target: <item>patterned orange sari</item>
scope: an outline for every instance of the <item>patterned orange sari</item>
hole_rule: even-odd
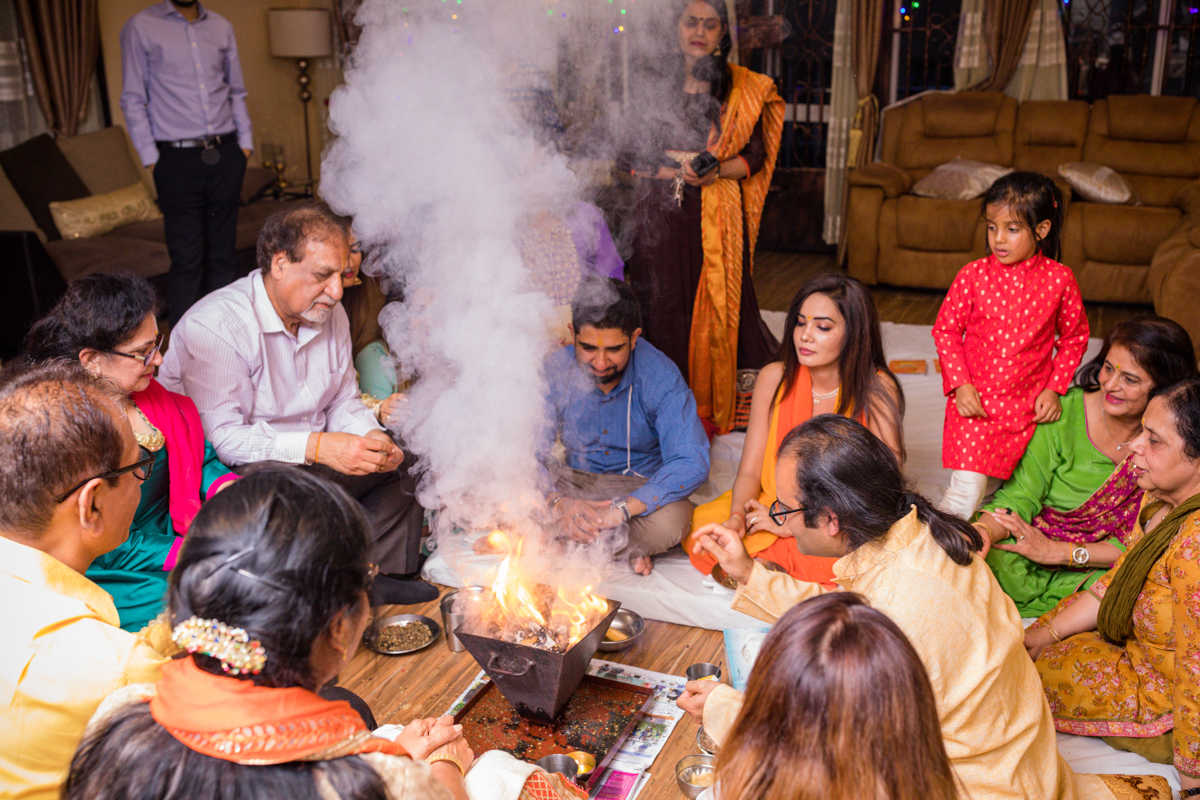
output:
[[[761,116],[766,160],[760,172],[743,180],[718,180],[702,189],[702,242],[704,257],[702,277],[695,301],[689,350],[689,381],[697,400],[699,416],[713,421],[722,433],[732,428],[735,401],[736,363],[743,269],[752,270],[752,263],[743,264],[743,251],[753,254],[763,209],[779,150],[785,111],[784,103],[770,78],[730,63],[734,82],[728,100],[722,110],[719,139],[708,147],[721,162],[735,157],[747,144]]]

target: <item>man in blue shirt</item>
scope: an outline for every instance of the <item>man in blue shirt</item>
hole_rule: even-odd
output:
[[[192,0],[165,0],[134,15],[121,30],[123,89],[120,100],[130,138],[144,165],[152,171],[164,220],[165,240],[171,260],[168,282],[168,306],[173,325],[199,297],[234,281],[237,210],[244,172],[253,143],[244,85],[233,28],[227,20]]]
[[[548,408],[566,452],[565,462],[550,463],[556,489],[546,499],[560,528],[578,542],[591,543],[614,534],[628,522],[628,544],[614,554],[627,557],[638,574],[650,574],[652,556],[678,544],[689,529],[693,506],[687,498],[706,481],[709,470],[709,446],[698,416],[695,400],[677,367],[661,351],[641,339],[640,309],[630,287],[616,279],[590,278],[582,283],[571,306],[573,343],[547,357]]]

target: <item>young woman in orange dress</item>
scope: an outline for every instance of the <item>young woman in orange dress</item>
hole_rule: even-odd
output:
[[[796,294],[787,313],[783,341],[775,359],[760,371],[754,390],[748,429],[733,489],[694,511],[691,530],[716,522],[741,533],[750,556],[777,563],[799,580],[826,583],[832,580],[832,559],[802,555],[785,527],[775,523],[767,511],[776,498],[775,465],[777,448],[791,429],[817,414],[834,413],[860,420],[903,461],[902,421],[904,412],[904,394],[884,358],[879,318],[872,299],[863,283],[836,272],[813,279]],[[683,544],[695,568],[708,575],[717,561],[706,554],[695,554],[691,536]]]

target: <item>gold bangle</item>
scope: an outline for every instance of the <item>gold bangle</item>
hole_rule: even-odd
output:
[[[1060,636],[1052,624],[1049,621],[1045,624],[1054,639],[1056,643],[1060,643],[1062,640]]]
[[[453,764],[458,770],[461,775],[465,775],[465,771],[460,760],[453,754],[446,752],[436,752],[426,757],[425,761],[431,765],[436,762],[443,761]]]
[[[318,432],[318,437],[316,443],[313,465],[319,464],[319,450],[321,438],[324,432]]]

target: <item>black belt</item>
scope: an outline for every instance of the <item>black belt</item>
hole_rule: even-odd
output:
[[[156,145],[177,148],[196,148],[200,147],[209,148],[236,141],[236,132],[230,132],[207,137],[166,141],[156,140]]]

